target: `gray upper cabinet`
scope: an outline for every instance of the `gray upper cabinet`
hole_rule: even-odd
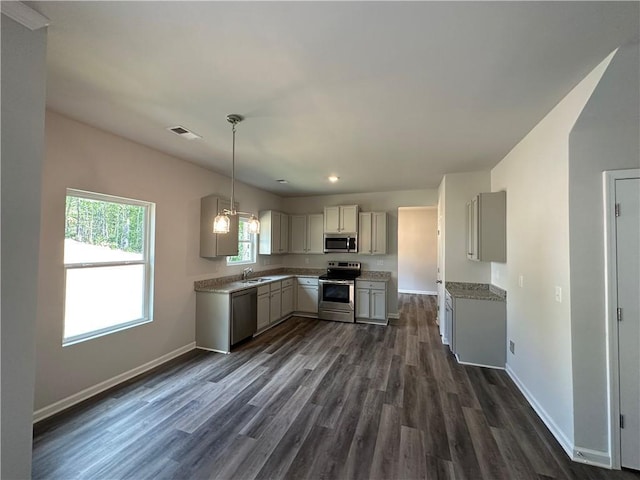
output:
[[[302,214],[300,215],[291,215],[289,223],[290,225],[290,232],[289,253],[300,254],[323,254],[323,214],[310,214],[306,215]]]
[[[482,193],[475,196],[467,205],[467,258],[474,261],[497,262],[506,262],[506,191]]]
[[[387,216],[386,212],[362,212],[359,214],[358,253],[362,254],[377,255],[382,255],[387,253]]]
[[[220,256],[233,256],[238,254],[238,216],[231,216],[230,232],[226,234],[213,234],[213,223],[216,216],[222,209],[230,207],[230,201],[226,199],[222,199],[215,195],[209,195],[201,199],[200,238],[200,256],[204,258],[212,258]]]
[[[281,212],[270,210],[260,212],[259,254],[264,255],[281,254],[288,253],[289,248],[288,244],[289,234],[289,216]]]
[[[349,205],[343,206],[324,207],[324,233],[357,233],[358,221],[358,205]]]

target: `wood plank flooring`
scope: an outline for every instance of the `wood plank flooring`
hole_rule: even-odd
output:
[[[607,470],[571,462],[504,372],[460,365],[441,343],[435,320],[435,297],[400,295],[400,319],[388,327],[336,323],[294,317],[226,355],[195,351],[34,426],[33,477],[37,479],[307,479],[590,479],[639,479],[635,472]]]

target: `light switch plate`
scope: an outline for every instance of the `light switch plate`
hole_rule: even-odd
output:
[[[562,301],[562,290],[560,286],[555,286],[555,298],[556,302],[561,303]]]
[[[518,282],[518,286],[521,288],[523,288],[524,284],[524,277],[523,275],[519,275]]]

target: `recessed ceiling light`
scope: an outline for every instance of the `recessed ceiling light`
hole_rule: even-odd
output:
[[[289,183],[288,180],[284,179],[279,179],[275,181],[278,183],[283,184],[287,184]]]
[[[328,177],[328,180],[332,183],[334,183],[338,181],[339,179],[339,177],[334,175],[332,175]]]
[[[202,137],[187,129],[181,126],[175,126],[173,127],[167,127],[167,131],[168,130],[188,140],[201,139]]]

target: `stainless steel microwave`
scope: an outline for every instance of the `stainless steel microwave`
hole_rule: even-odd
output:
[[[357,253],[357,233],[352,233],[348,234],[342,233],[336,234],[324,234],[324,253]]]

